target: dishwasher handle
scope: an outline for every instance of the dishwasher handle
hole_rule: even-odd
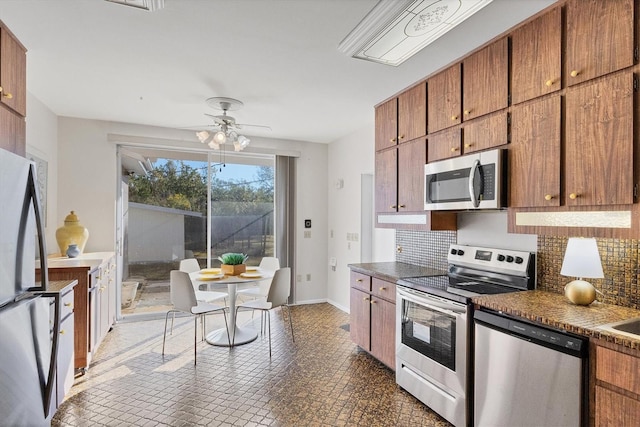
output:
[[[507,333],[517,338],[523,339],[569,355],[581,358],[586,358],[588,350],[587,339],[562,331],[540,326],[502,314],[494,313],[482,310],[477,310],[474,314],[474,322],[502,332]]]

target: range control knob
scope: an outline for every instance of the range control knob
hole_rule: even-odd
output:
[[[503,261],[505,260],[505,256],[501,254],[500,253],[497,257],[497,260],[502,262]]]
[[[508,256],[507,255],[506,260],[508,263],[512,263],[514,261],[514,257],[512,256]]]
[[[524,260],[523,259],[522,257],[516,257],[515,259],[515,263],[518,264],[522,264]]]
[[[450,252],[452,255],[455,255],[459,252],[455,249],[451,249]]]
[[[464,250],[460,249],[458,249],[458,255],[462,256],[465,253]]]

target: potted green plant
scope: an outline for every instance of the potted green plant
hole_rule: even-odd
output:
[[[241,253],[225,253],[218,257],[222,264],[221,269],[222,273],[229,275],[235,276],[245,272],[246,270],[246,265],[245,263],[249,256]]]

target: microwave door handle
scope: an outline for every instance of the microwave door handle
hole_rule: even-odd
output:
[[[469,174],[469,193],[471,202],[474,208],[477,208],[479,205],[479,195],[480,194],[476,195],[475,190],[475,177],[478,169],[480,165],[480,160],[476,159],[471,167]]]

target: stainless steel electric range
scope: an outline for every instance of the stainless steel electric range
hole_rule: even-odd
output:
[[[470,422],[472,411],[472,392],[473,340],[472,333],[473,309],[470,297],[477,295],[523,291],[535,288],[535,257],[533,253],[521,251],[460,245],[451,245],[448,255],[448,275],[402,279],[397,282],[396,319],[396,381],[399,385],[456,426],[465,426]]]

